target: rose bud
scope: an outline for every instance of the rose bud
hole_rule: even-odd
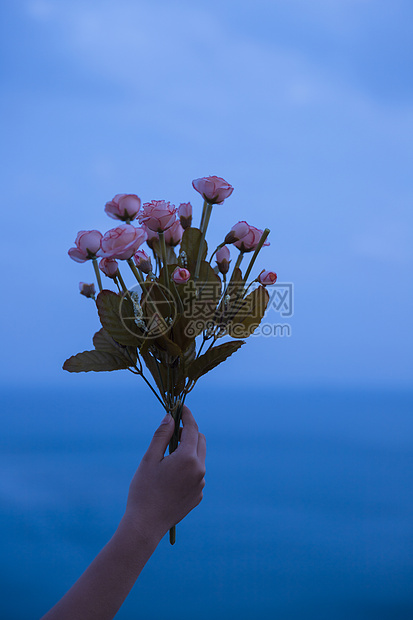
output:
[[[136,228],[129,224],[123,224],[113,229],[112,229],[105,233],[101,240],[101,248],[97,255],[106,258],[115,258],[123,260],[131,258],[140,246],[147,238],[146,232],[140,228]]]
[[[274,272],[263,270],[259,275],[257,279],[261,284],[265,286],[275,284],[275,283],[277,279],[277,274]]]
[[[68,252],[69,256],[75,261],[81,263],[85,262],[89,259],[94,258],[100,248],[100,243],[103,235],[97,230],[92,230],[90,231],[80,231],[77,236],[75,242],[76,247],[70,248]]]
[[[230,253],[229,249],[225,246],[224,246],[218,250],[216,254],[216,260],[218,267],[219,271],[223,274],[227,274],[229,270],[230,260]]]
[[[177,267],[172,274],[172,280],[177,284],[181,284],[185,283],[189,280],[190,276],[190,272],[187,269],[183,268]]]
[[[99,263],[99,267],[102,272],[108,277],[113,279],[116,275],[118,270],[118,264],[116,260],[111,258],[102,258]]]
[[[246,235],[239,240],[234,243],[235,246],[243,252],[249,252],[255,250],[261,238],[263,231],[252,226],[249,226],[249,230]],[[271,244],[266,240],[263,245],[268,246]]]
[[[184,230],[179,220],[176,220],[165,232],[165,243],[170,246],[174,247],[180,243]]]
[[[151,249],[153,249],[153,241],[155,240],[159,240],[159,234],[151,230],[144,224],[141,225],[142,229],[146,232],[147,236],[146,242]]]
[[[88,298],[95,298],[96,290],[95,291],[95,286],[93,283],[87,284],[89,283],[80,282],[79,285],[80,294],[81,294]]]
[[[151,260],[144,250],[138,250],[134,255],[134,262],[141,272],[148,274],[152,271],[152,265]]]
[[[145,224],[147,228],[155,232],[162,232],[168,229],[173,224],[176,219],[175,215],[176,213],[176,208],[168,202],[162,200],[158,201],[152,201],[143,205],[143,210],[139,215],[138,219],[141,224]]]
[[[209,204],[222,204],[224,200],[232,194],[234,188],[222,178],[215,176],[210,176],[193,180],[192,184],[195,190],[198,191]]]
[[[224,242],[227,244],[231,244],[241,239],[246,236],[250,229],[250,227],[246,221],[240,221],[232,227],[231,231],[226,235]]]
[[[184,230],[192,225],[192,206],[190,202],[187,203],[181,203],[178,208],[177,213],[180,220],[181,225]]]
[[[117,194],[112,200],[106,203],[105,207],[105,211],[111,218],[129,222],[136,218],[141,206],[141,201],[139,197],[133,194]]]

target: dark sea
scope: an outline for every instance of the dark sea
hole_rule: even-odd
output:
[[[173,548],[164,537],[116,618],[127,620],[222,620],[275,620],[413,620],[413,392],[223,388],[210,390],[200,385],[190,396],[189,405],[207,439],[207,474],[203,501],[177,528],[177,542]],[[0,551],[0,620],[26,620],[40,617],[64,594],[112,535],[125,508],[129,482],[163,414],[153,396],[141,385],[115,393],[112,388],[88,390],[83,386],[75,389],[1,389],[2,419],[0,443]]]

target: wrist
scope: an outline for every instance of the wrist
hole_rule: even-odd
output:
[[[115,536],[124,543],[127,547],[133,551],[137,548],[144,548],[152,553],[158,545],[164,534],[164,532],[157,528],[152,524],[147,524],[144,519],[141,518],[135,514],[131,514],[126,511],[123,516],[116,531]]]

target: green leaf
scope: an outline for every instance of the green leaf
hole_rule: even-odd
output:
[[[238,266],[237,268],[234,268],[229,283],[228,282],[227,294],[230,295],[231,299],[232,300],[236,299],[241,293],[244,287],[244,283],[241,270]]]
[[[180,252],[184,251],[186,253],[187,261],[187,267],[192,274],[194,272],[202,235],[199,229],[190,227],[185,230],[181,241]],[[201,259],[205,260],[207,253],[207,244],[205,240],[203,243]]]
[[[269,299],[269,295],[265,287],[259,286],[243,299],[235,303],[235,310],[232,308],[233,317],[229,326],[229,335],[234,338],[246,338],[250,336],[260,324],[266,310]]]
[[[177,301],[173,289],[165,288],[163,277],[163,269],[157,281],[147,280],[142,285],[142,289],[141,304],[144,318],[149,329],[151,325],[151,318],[154,316],[162,317],[164,319],[175,318],[177,310]],[[170,275],[177,265],[175,264],[167,267],[169,272],[168,281]],[[165,325],[165,333],[169,332],[169,327]]]
[[[188,378],[196,382],[201,376],[207,373],[224,361],[242,346],[245,342],[241,341],[235,342],[231,341],[212,348],[200,357],[189,364],[187,371]]]
[[[185,386],[186,382],[187,375],[186,370],[190,363],[194,361],[196,354],[196,346],[195,339],[193,339],[187,349],[183,353],[179,361],[177,368],[177,372],[175,376],[175,394],[180,394],[183,390]]]
[[[177,258],[173,247],[166,245],[166,252],[167,264],[172,264],[177,262]],[[153,239],[152,242],[152,246],[153,250],[162,261],[163,259],[160,242],[158,239]]]
[[[104,290],[99,293],[96,301],[99,316],[102,326],[116,342],[123,345],[136,347],[141,345],[143,339],[140,331],[135,322],[135,317],[133,309],[133,305],[129,297],[119,295],[110,290]]]
[[[96,350],[105,351],[114,355],[125,358],[130,364],[131,360],[136,365],[137,358],[136,347],[127,346],[121,345],[114,340],[106,330],[103,328],[94,334],[93,343]]]
[[[171,358],[176,358],[182,355],[182,350],[178,345],[165,335],[161,335],[152,341],[155,346],[161,351],[166,352]]]
[[[104,351],[92,350],[94,351],[85,351],[73,356],[66,360],[63,366],[63,369],[71,372],[110,371],[129,368],[128,367],[132,365],[125,359]]]
[[[116,342],[104,328],[103,328],[94,334],[93,339],[93,344],[96,350],[105,351],[111,353],[117,353],[121,349],[121,345]]]
[[[161,363],[156,361],[154,357],[150,352],[146,350],[147,351],[141,351],[141,355],[144,361],[147,368],[151,374],[158,388],[160,393],[163,394],[166,388],[167,384],[167,369]]]

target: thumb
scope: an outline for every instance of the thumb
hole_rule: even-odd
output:
[[[146,456],[152,459],[161,460],[172,437],[174,430],[174,424],[173,419],[170,413],[167,413],[163,419],[160,425],[155,432],[147,451]]]

